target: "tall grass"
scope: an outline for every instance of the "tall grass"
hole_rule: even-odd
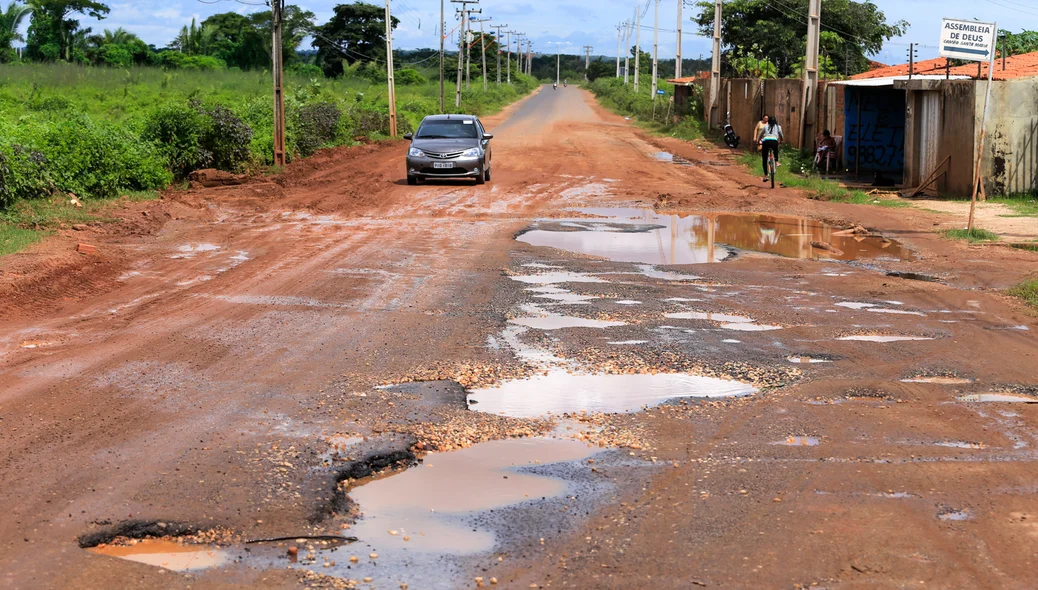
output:
[[[685,116],[679,117],[674,113],[671,100],[674,94],[674,86],[663,81],[658,81],[658,88],[664,91],[664,95],[657,95],[654,100],[651,94],[651,78],[643,75],[639,92],[635,92],[632,84],[624,84],[623,79],[612,77],[599,78],[587,85],[602,105],[615,112],[633,118],[644,128],[652,132],[688,140],[703,138],[702,115],[702,98],[695,87],[689,111]]]

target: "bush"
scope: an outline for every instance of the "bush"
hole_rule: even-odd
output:
[[[201,145],[203,136],[206,132],[205,117],[196,109],[184,104],[171,103],[159,107],[148,116],[145,122],[142,138],[156,144],[168,163],[168,168],[176,178],[184,178],[191,171],[207,163]]]
[[[18,199],[31,199],[38,198],[52,194],[55,190],[55,183],[48,169],[49,161],[41,152],[26,149],[20,145],[15,144],[10,147],[9,155],[0,150],[0,200],[0,205],[5,206]]]
[[[427,81],[417,70],[409,68],[404,68],[395,73],[395,82],[400,85],[409,86],[425,84]]]
[[[331,142],[338,134],[342,117],[342,111],[334,103],[322,102],[305,105],[297,111],[290,134],[296,150],[300,156],[306,157],[312,154],[321,146]]]
[[[236,171],[242,169],[251,159],[250,145],[253,133],[251,128],[229,108],[219,105],[208,107],[196,106],[205,118],[205,128],[200,141],[202,152],[202,159],[207,165],[224,170]]]
[[[286,69],[287,73],[300,76],[312,78],[324,78],[325,76],[324,72],[321,67],[314,64],[297,63],[290,64]]]

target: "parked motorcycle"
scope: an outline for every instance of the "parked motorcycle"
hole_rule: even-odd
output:
[[[730,111],[727,115],[727,119],[724,128],[724,143],[730,148],[737,148],[740,141],[740,137],[735,132],[733,127],[730,122]]]

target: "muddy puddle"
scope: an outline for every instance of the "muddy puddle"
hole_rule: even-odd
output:
[[[745,250],[803,259],[851,260],[884,258],[898,260],[912,260],[912,254],[899,243],[879,236],[857,235],[849,230],[840,230],[821,222],[798,217],[747,213],[684,215],[659,215],[653,209],[611,208],[579,209],[584,214],[603,216],[609,221],[601,222],[584,219],[539,221],[516,239],[533,246],[547,247],[624,262],[651,264],[692,264],[721,262],[733,255],[735,250]]]
[[[192,571],[216,567],[228,563],[231,559],[230,555],[224,550],[214,546],[205,545],[183,544],[172,540],[156,539],[136,540],[133,545],[104,545],[87,549],[92,553],[109,556],[160,567],[175,571]]]
[[[540,330],[553,330],[569,328],[596,328],[598,329],[625,325],[625,322],[617,321],[600,320],[576,317],[572,316],[550,315],[542,317],[526,317],[509,320],[510,323]]]
[[[657,405],[669,399],[686,398],[713,398],[747,396],[757,392],[752,386],[740,382],[682,374],[635,374],[629,375],[573,374],[560,370],[553,370],[544,375],[504,382],[500,387],[471,390],[469,397],[472,410],[515,417],[530,418],[553,414],[588,412],[625,413],[637,411],[645,407]]]
[[[910,336],[880,335],[854,335],[837,338],[837,340],[844,341],[855,341],[881,343],[886,343],[908,341],[923,341],[934,340],[930,337]]]
[[[660,151],[653,154],[653,158],[659,161],[673,164],[686,167],[692,165],[692,162],[680,156],[667,152]]]
[[[1038,398],[1022,394],[1006,393],[982,393],[978,394],[968,394],[959,396],[955,399],[962,402],[973,403],[1038,403]]]
[[[820,440],[818,437],[806,436],[790,436],[783,440],[772,443],[770,443],[775,445],[790,446],[816,446],[820,444]]]
[[[522,472],[523,467],[580,460],[600,450],[577,441],[544,438],[491,441],[458,451],[427,454],[422,465],[390,477],[373,481],[350,491],[350,497],[357,502],[363,515],[352,528],[352,534],[384,552],[390,550],[460,554],[469,554],[493,550],[496,538],[492,531],[472,526],[468,517],[474,513],[487,511],[525,502],[564,495],[568,488],[567,482],[552,477]]]

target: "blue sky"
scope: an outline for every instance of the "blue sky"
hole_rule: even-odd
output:
[[[507,24],[510,29],[525,32],[533,39],[535,51],[554,52],[559,41],[563,53],[580,54],[584,45],[594,46],[593,54],[615,56],[617,51],[617,23],[634,17],[635,2],[626,0],[480,0],[484,17],[493,17],[486,25]],[[874,0],[891,21],[905,19],[912,25],[906,35],[889,43],[875,59],[887,63],[905,62],[908,42],[921,43],[920,58],[935,57],[941,17],[996,21],[1004,28],[1013,31],[1024,29],[1038,30],[1038,0]],[[122,2],[110,1],[111,13],[102,23],[84,17],[80,21],[96,30],[123,27],[140,35],[147,42],[163,47],[174,37],[181,26],[215,13],[233,11],[245,13],[264,9],[261,0],[139,0]],[[433,47],[438,43],[436,30],[440,3],[435,0],[393,0],[393,12],[402,22],[395,35],[396,46],[404,48]],[[673,57],[676,43],[677,0],[661,0],[659,4],[660,56]],[[684,15],[683,55],[690,58],[710,54],[710,39],[699,35],[689,19],[694,13],[693,0],[686,0]],[[333,6],[344,0],[288,0],[315,13],[320,23],[331,17]],[[642,21],[641,43],[651,50],[653,10],[649,0],[641,0],[641,6],[648,9]],[[452,6],[448,0],[447,30],[456,26]]]

